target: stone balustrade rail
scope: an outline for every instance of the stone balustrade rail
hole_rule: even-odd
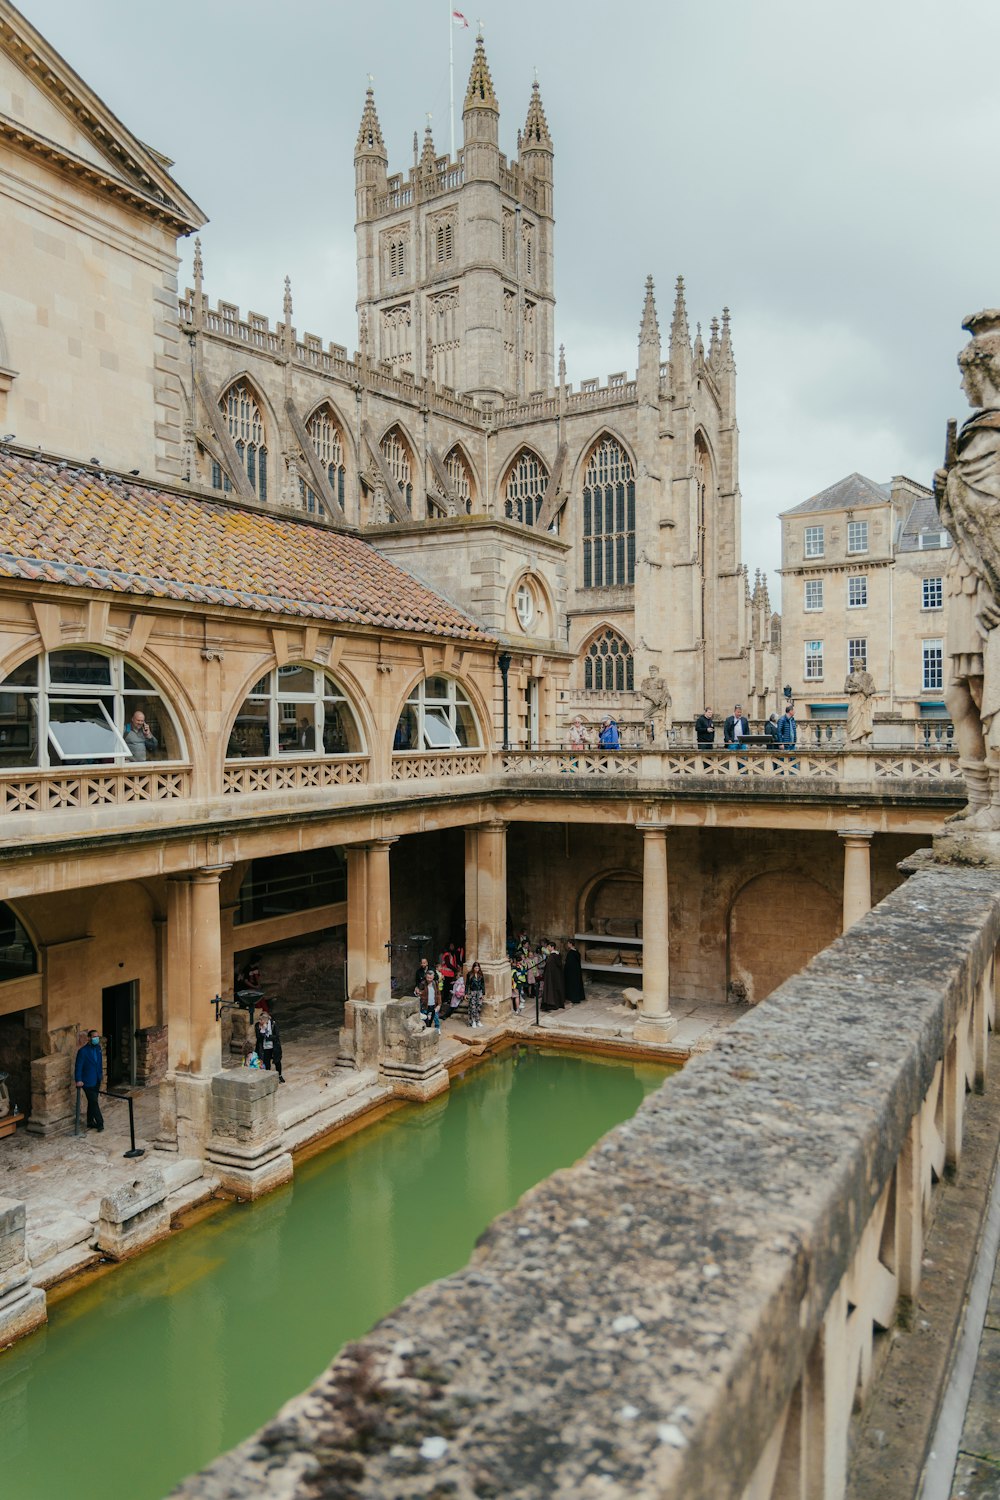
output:
[[[531,1500],[607,1495],[689,1500],[840,1500],[845,1493],[853,1412],[869,1396],[880,1340],[920,1285],[925,1231],[941,1176],[961,1164],[966,1093],[982,1088],[996,1015],[996,955],[1000,929],[1000,877],[997,870],[943,865],[919,872],[724,1035],[713,1053],[694,1059],[576,1165],[539,1185],[484,1233],[466,1269],[421,1290],[335,1359],[327,1373],[256,1436],[175,1491],[185,1500],[346,1493],[358,1500],[410,1500],[417,1495],[503,1495]]]

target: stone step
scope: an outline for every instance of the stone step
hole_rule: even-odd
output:
[[[81,1242],[49,1259],[40,1267],[33,1267],[32,1276],[32,1284],[43,1289],[47,1289],[64,1280],[100,1262],[102,1258],[100,1252],[85,1242]]]
[[[344,1069],[339,1071],[337,1076],[314,1085],[297,1088],[288,1107],[279,1109],[279,1120],[285,1130],[291,1130],[313,1118],[319,1112],[326,1112],[376,1083],[377,1075],[374,1068],[356,1071]]]
[[[392,1090],[382,1085],[372,1084],[359,1092],[354,1092],[348,1098],[341,1097],[330,1106],[315,1112],[303,1121],[285,1130],[284,1149],[294,1151],[355,1118],[376,1105],[392,1098]]]
[[[92,1237],[94,1226],[92,1221],[66,1211],[40,1209],[37,1213],[29,1209],[26,1226],[26,1246],[28,1258],[33,1267],[40,1266]]]
[[[163,1159],[157,1159],[156,1164],[161,1171],[168,1190],[168,1195],[171,1195],[202,1177],[204,1172],[204,1162],[199,1158],[178,1157],[174,1158],[167,1157],[165,1165]]]
[[[212,1175],[201,1174],[196,1180],[188,1181],[185,1185],[169,1194],[167,1204],[172,1223],[175,1217],[208,1200],[213,1196],[220,1186],[219,1177]],[[199,1161],[198,1166],[203,1166]]]

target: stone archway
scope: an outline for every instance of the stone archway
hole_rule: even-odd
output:
[[[727,925],[727,977],[729,997],[757,1004],[839,936],[842,928],[842,900],[817,880],[796,870],[771,871],[753,878],[738,891],[730,907]]]

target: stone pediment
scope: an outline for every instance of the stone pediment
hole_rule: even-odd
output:
[[[85,179],[92,188],[130,202],[137,210],[170,222],[183,234],[203,225],[205,217],[169,174],[169,160],[139,141],[7,0],[0,0],[0,137],[59,170]]]

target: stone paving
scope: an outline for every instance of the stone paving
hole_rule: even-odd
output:
[[[952,1489],[953,1500],[1000,1500],[1000,1256],[994,1266],[993,1282],[959,1449]]]

